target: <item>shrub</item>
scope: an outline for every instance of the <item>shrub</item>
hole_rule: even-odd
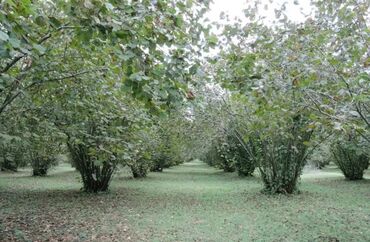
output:
[[[369,164],[369,157],[364,153],[362,151],[354,142],[348,141],[341,141],[333,144],[332,148],[332,152],[335,162],[343,173],[346,178],[350,180],[356,180],[363,179],[364,170],[368,168]]]
[[[28,134],[27,138],[29,142],[29,148],[27,152],[29,159],[30,164],[33,170],[32,172],[33,176],[46,176],[48,171],[52,166],[56,166],[58,163],[57,156],[62,152],[62,146],[60,145],[61,139],[60,135],[56,135],[57,133],[50,123],[44,122],[37,125],[33,125],[33,132]]]
[[[246,143],[242,140],[241,139],[237,139],[234,135],[229,135],[227,138],[228,142],[230,146],[230,155],[232,155],[234,160],[235,160],[235,167],[238,172],[239,177],[240,176],[251,176],[253,173],[256,167],[256,163],[252,158],[248,152],[247,148],[248,145],[250,149],[253,147],[249,146],[253,143]]]
[[[26,158],[27,143],[23,140],[18,137],[13,136],[3,135],[4,136],[2,142],[0,142],[0,163],[1,171],[12,171],[16,172],[19,167],[23,167],[27,165],[27,156]]]
[[[149,147],[146,142],[144,142],[141,140],[136,140],[135,143],[129,143],[126,150],[124,157],[125,162],[127,166],[131,169],[132,174],[134,178],[142,178],[146,177],[152,165],[151,157],[151,153],[150,152]]]
[[[322,169],[332,161],[331,159],[330,150],[330,146],[325,143],[323,144],[322,144],[316,149],[313,152],[310,156],[308,162],[311,165],[318,169]]]
[[[312,132],[305,129],[306,125],[301,115],[293,117],[291,125],[287,125],[285,130],[281,133],[277,132],[255,140],[253,147],[255,147],[254,154],[256,160],[258,160],[259,168],[263,182],[265,187],[263,191],[270,194],[281,193],[291,194],[297,190],[296,185],[297,187],[298,180],[306,163],[307,155],[307,147],[306,143],[310,140]]]
[[[93,154],[102,150],[97,150],[95,145],[81,142],[69,140],[68,143],[68,147],[71,154],[73,164],[76,169],[80,172],[83,184],[84,191],[88,192],[92,192],[96,193],[100,191],[107,191],[108,189],[111,178],[116,168],[117,163],[117,159],[114,154],[110,154],[105,151],[103,155]]]
[[[171,158],[171,148],[168,141],[164,139],[160,139],[158,143],[153,146],[151,150],[151,166],[150,171],[157,172],[161,172],[166,168],[176,165],[176,164]]]
[[[46,176],[48,171],[50,167],[57,165],[57,160],[55,156],[48,156],[50,155],[43,156],[39,155],[35,157],[32,157],[31,159],[31,163],[33,171],[32,172],[33,176]]]
[[[171,167],[173,165],[171,161],[171,159],[167,154],[163,153],[161,153],[153,155],[151,169],[150,167],[150,171],[155,172],[162,172],[163,170],[163,169]]]
[[[234,172],[236,168],[235,165],[236,161],[230,149],[230,145],[223,139],[219,138],[215,140],[214,140],[208,150],[205,154],[203,158],[204,161],[209,165],[217,168],[222,169],[226,172]]]
[[[133,177],[136,178],[141,178],[146,177],[150,169],[151,165],[150,161],[146,159],[142,158],[141,158],[135,162],[134,163],[129,165],[130,168],[132,172]]]
[[[222,142],[217,148],[217,151],[220,158],[217,160],[219,161],[217,165],[215,165],[219,168],[224,170],[224,172],[234,172],[236,169],[235,165],[236,163],[236,158],[234,153],[230,144],[226,142]]]
[[[207,164],[211,166],[216,167],[219,162],[221,162],[220,159],[220,157],[217,148],[217,144],[218,143],[214,142],[213,143],[209,148],[207,152],[203,155],[202,160],[206,162]]]
[[[250,176],[254,171],[256,166],[256,162],[251,157],[246,149],[247,144],[245,144],[242,140],[237,138],[234,134],[228,134],[221,138],[216,140],[206,154],[204,158],[207,163],[212,166],[222,169],[226,172],[233,172],[237,169],[239,176]]]

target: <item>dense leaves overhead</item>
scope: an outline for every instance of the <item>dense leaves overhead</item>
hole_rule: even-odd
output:
[[[30,113],[57,128],[59,133],[63,133],[76,166],[84,177],[95,179],[101,166],[114,170],[115,164],[126,159],[132,151],[130,143],[137,142],[130,133],[150,124],[147,119],[151,115],[163,114],[178,102],[184,101],[188,89],[188,83],[196,72],[203,49],[207,44],[206,39],[207,31],[199,22],[207,7],[207,2],[189,1],[97,1],[90,0],[70,1],[26,1],[7,1],[1,3],[0,48],[0,72],[1,76],[0,89],[0,119],[5,120],[14,115],[20,115],[25,119],[24,113]],[[80,162],[90,162],[97,168],[86,175]],[[18,136],[9,136],[8,126],[1,127],[0,133],[7,135],[9,142]]]
[[[201,38],[206,33],[198,22],[205,10],[206,4],[193,1],[94,1],[85,0],[81,1],[36,1],[32,3],[28,1],[8,1],[2,4],[1,15],[1,73],[2,77],[1,90],[8,93],[2,101],[1,112],[17,97],[23,92],[45,83],[58,82],[92,73],[96,75],[104,75],[104,79],[110,84],[129,92],[149,105],[162,108],[170,101],[181,97],[180,89],[186,91],[188,81],[199,63],[195,57],[199,56],[201,47],[206,44]]]
[[[219,24],[222,34],[217,34],[204,18],[210,1],[181,0],[35,0],[8,0],[0,2],[0,141],[2,158],[0,164],[14,170],[30,162],[23,154],[31,154],[34,166],[51,167],[58,153],[69,154],[71,162],[81,174],[85,190],[95,192],[107,190],[111,177],[120,165],[128,165],[135,177],[145,177],[149,170],[160,171],[170,166],[199,157],[206,158],[209,164],[231,171],[237,169],[240,174],[251,175],[257,166],[267,191],[289,193],[296,191],[300,174],[310,156],[323,141],[327,147],[332,143],[349,142],[355,136],[351,149],[367,159],[370,141],[370,60],[369,1],[316,1],[311,4],[313,13],[300,23],[289,21],[284,3],[280,9],[275,9],[276,21],[267,25],[259,15],[260,3],[252,4],[245,10],[246,20]]]

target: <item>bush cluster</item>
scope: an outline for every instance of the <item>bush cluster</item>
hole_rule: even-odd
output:
[[[293,118],[291,123],[284,128],[282,133],[277,132],[260,138],[255,141],[254,157],[258,163],[261,175],[264,185],[264,192],[273,194],[276,193],[283,193],[290,194],[296,192],[298,180],[306,163],[307,157],[307,143],[311,137],[312,131],[307,131],[306,127],[306,123],[301,115],[298,115]]]
[[[28,161],[27,160],[26,151],[27,153],[27,143],[18,137],[10,136],[6,136],[8,137],[2,137],[4,138],[0,144],[0,165],[1,171],[11,171],[16,172],[18,168],[26,166]]]
[[[346,178],[350,180],[356,180],[363,179],[364,170],[369,167],[369,156],[363,152],[363,150],[359,147],[352,141],[338,141],[333,144],[331,148],[335,163],[336,163],[343,173]]]
[[[251,176],[256,168],[256,164],[248,152],[247,147],[249,144],[244,143],[242,140],[237,138],[235,134],[231,133],[224,137],[214,142],[213,144],[203,158],[209,165],[222,169],[226,172],[232,172],[237,171],[240,176]]]

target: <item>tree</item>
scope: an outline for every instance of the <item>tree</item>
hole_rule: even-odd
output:
[[[28,151],[29,144],[26,139],[22,139],[22,133],[26,131],[24,119],[18,115],[16,116],[0,116],[0,121],[2,125],[0,127],[0,167],[2,171],[17,171],[18,168],[26,166],[28,162],[27,149]]]
[[[27,117],[27,126],[29,129],[28,131],[22,138],[26,140],[29,144],[25,153],[26,153],[30,163],[33,170],[32,172],[33,176],[46,176],[49,168],[58,164],[57,156],[64,151],[63,150],[61,144],[63,139],[63,135],[57,130],[55,126],[47,121],[43,121],[37,118],[37,115],[34,114]]]
[[[176,163],[173,162],[174,157],[171,156],[173,152],[173,150],[171,153],[171,145],[170,136],[174,136],[176,134],[171,133],[169,127],[162,127],[166,124],[161,123],[154,127],[152,140],[156,142],[152,142],[151,151],[152,154],[151,157],[152,162],[150,170],[156,172],[162,172],[164,168],[168,168],[176,164]]]
[[[141,178],[146,177],[150,170],[152,166],[153,162],[153,154],[157,140],[153,139],[151,129],[152,131],[153,126],[148,124],[149,123],[139,125],[143,128],[135,130],[130,134],[132,135],[129,139],[130,142],[127,146],[127,150],[125,153],[125,157],[126,163],[131,170],[132,174],[134,178]]]
[[[27,143],[26,143],[21,139],[17,136],[2,135],[1,137],[0,148],[0,165],[1,171],[11,171],[16,172],[19,167],[23,167],[26,166],[27,162],[26,156],[24,155],[26,151],[27,147]]]
[[[279,192],[290,193],[296,190],[297,181],[311,149],[318,147],[310,141],[313,129],[325,128],[327,134],[331,134],[333,129],[346,133],[353,129],[365,140],[368,140],[368,105],[369,101],[368,84],[368,35],[366,18],[369,7],[368,1],[345,2],[337,1],[317,1],[312,4],[316,7],[316,15],[302,23],[295,23],[289,20],[283,7],[275,10],[277,21],[272,25],[266,25],[262,18],[256,18],[260,5],[257,3],[245,11],[248,20],[244,26],[241,21],[225,25],[223,35],[218,39],[223,45],[218,58],[211,59],[213,64],[211,73],[214,79],[239,99],[239,104],[247,110],[244,118],[237,119],[241,141],[246,144],[250,141],[256,149],[248,152],[258,163],[265,185],[265,189],[272,193]]]
[[[366,152],[365,153],[362,146],[361,148],[361,139],[353,131],[351,136],[349,135],[343,139],[339,139],[334,142],[331,147],[332,155],[335,162],[341,170],[346,178],[350,180],[356,180],[363,179],[363,174],[365,169],[369,168],[369,162],[370,158]]]
[[[182,100],[187,90],[187,83],[198,67],[201,46],[207,45],[203,38],[207,33],[199,22],[209,2],[184,1],[110,1],[69,0],[71,1],[22,1],[17,4],[10,2],[1,3],[0,27],[1,55],[0,69],[1,79],[0,87],[1,95],[0,115],[4,116],[5,112],[18,111],[12,107],[25,100],[28,94],[39,95],[44,98],[36,101],[37,105],[44,108],[51,122],[66,135],[67,145],[76,168],[81,173],[84,189],[89,192],[106,191],[118,163],[124,162],[123,156],[128,142],[125,133],[132,125],[127,123],[125,118],[130,119],[126,113],[125,101],[134,99],[141,103],[140,107],[156,115],[165,112],[171,103]]]

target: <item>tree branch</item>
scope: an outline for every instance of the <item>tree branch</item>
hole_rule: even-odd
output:
[[[44,81],[36,82],[34,82],[25,87],[25,89],[28,89],[39,84],[44,84],[50,82],[62,81],[66,79],[73,78],[75,78],[82,75],[93,72],[105,71],[109,68],[100,68],[102,69],[92,70],[87,70],[79,72],[65,76],[60,77],[56,78],[49,79]]]
[[[105,67],[100,69],[94,70],[87,70],[61,77],[49,79],[45,81],[38,82],[34,82],[25,87],[24,90],[26,90],[40,84],[44,84],[48,82],[62,81],[63,80],[71,78],[75,78],[77,77],[88,73],[101,71],[108,70]],[[17,92],[12,95],[10,91],[7,97],[4,101],[0,108],[0,114],[5,110],[7,106],[15,100],[22,92],[22,90],[18,90]]]
[[[26,54],[22,55],[16,57],[5,66],[0,72],[0,74],[3,73],[7,72],[11,67],[12,67],[20,60],[27,55],[24,55]]]
[[[27,54],[23,54],[13,58],[1,71],[0,69],[0,74],[6,72],[15,65],[18,61],[27,56]],[[52,37],[52,33],[57,32],[64,29],[71,28],[77,28],[74,26],[62,26],[50,32],[45,35],[39,40],[36,42],[39,44],[41,44],[47,40]]]

